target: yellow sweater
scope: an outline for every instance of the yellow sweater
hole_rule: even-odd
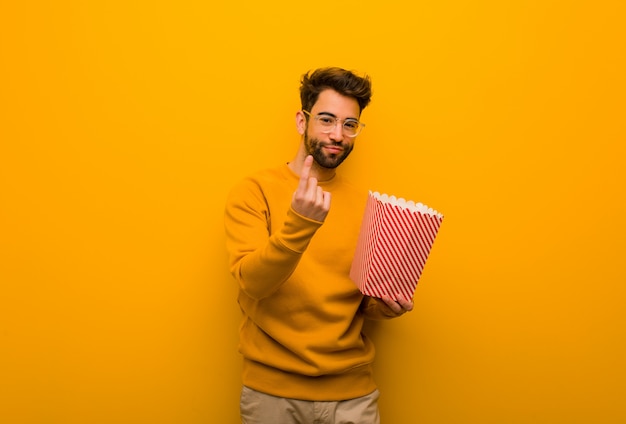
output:
[[[232,189],[225,208],[225,225],[230,271],[239,284],[238,301],[243,314],[240,330],[239,349],[244,358],[243,384],[256,390],[276,396],[308,400],[343,400],[366,395],[376,389],[371,366],[374,356],[374,348],[371,341],[361,333],[365,316],[377,319],[397,316],[379,300],[363,296],[349,277],[349,271],[356,244],[367,193],[356,189],[336,175],[332,180],[320,183],[324,190],[332,193],[331,210],[323,223],[305,218],[291,209],[291,201],[299,179],[286,164],[278,168],[259,172],[245,179]]]

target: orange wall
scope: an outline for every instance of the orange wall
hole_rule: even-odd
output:
[[[626,421],[626,311],[625,101],[624,8],[622,1],[467,1],[419,2],[410,7],[405,1],[265,4],[230,2],[67,1],[4,2],[0,10],[0,421],[8,423],[237,423],[240,358],[236,351],[238,316],[234,284],[226,271],[221,209],[228,187],[248,172],[291,159],[299,140],[294,125],[299,75],[316,66],[337,65],[370,73],[374,84],[373,104],[362,115],[367,127],[344,171],[371,188],[428,203],[446,216],[416,295],[416,311],[402,319],[369,328],[380,347],[376,368],[383,396],[380,404],[387,423],[614,423]]]

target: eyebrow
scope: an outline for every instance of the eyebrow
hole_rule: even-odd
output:
[[[330,116],[334,118],[336,118],[338,117],[334,114],[329,112],[325,112],[323,111],[321,112],[320,112],[316,115],[325,115]],[[358,118],[350,117],[349,117],[344,120],[353,120],[358,122]]]

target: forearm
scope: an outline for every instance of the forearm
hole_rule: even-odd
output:
[[[291,250],[282,244],[278,237],[273,236],[269,239],[267,244],[263,247],[249,253],[233,263],[231,267],[231,272],[239,284],[242,290],[250,297],[256,299],[261,299],[270,295],[282,285],[289,277],[295,269],[301,258],[301,253],[296,252]]]
[[[310,220],[299,215],[291,209],[287,215],[287,219],[280,229],[268,237],[266,227],[259,229],[258,225],[237,225],[237,220],[227,218],[227,244],[230,256],[230,270],[244,292],[253,299],[261,299],[271,294],[281,286],[290,276],[298,264],[311,239],[322,223]]]

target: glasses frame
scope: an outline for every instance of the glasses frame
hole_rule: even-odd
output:
[[[354,138],[360,134],[365,126],[365,124],[353,118],[348,118],[343,120],[336,117],[331,114],[318,114],[314,116],[308,111],[304,109],[301,110],[308,116],[319,122],[319,120],[322,116],[334,119],[335,120],[334,125],[325,130],[321,130],[321,132],[327,134],[332,132],[336,127],[339,122],[342,121],[342,132],[346,137]],[[346,121],[355,122],[358,124],[358,128],[356,134],[347,134],[344,125]]]

